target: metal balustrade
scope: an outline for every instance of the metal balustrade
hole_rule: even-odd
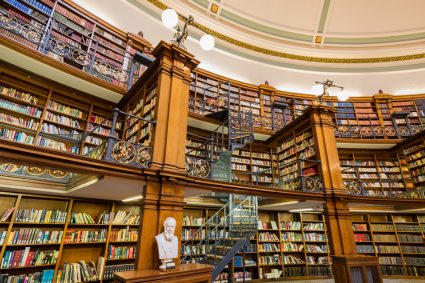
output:
[[[136,61],[135,58],[128,53],[121,55],[124,58],[122,64],[107,59],[106,56],[99,52],[99,43],[95,39],[91,39],[86,51],[80,48],[80,43],[69,39],[69,43],[61,40],[58,32],[53,30],[53,26],[61,23],[51,15],[45,27],[34,22],[28,23],[4,10],[0,9],[0,34],[1,34],[34,50],[39,53],[45,54],[57,60],[65,63],[93,76],[122,88],[129,89],[137,80],[141,75],[139,71],[142,65],[147,66],[154,60],[145,55],[142,60]],[[66,36],[61,37],[66,38]]]

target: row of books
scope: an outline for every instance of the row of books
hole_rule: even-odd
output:
[[[110,241],[114,242],[133,241],[137,241],[138,237],[138,230],[130,230],[128,226],[124,229],[116,230],[111,231],[110,236]]]
[[[14,130],[10,130],[5,128],[0,128],[0,138],[16,142],[28,144],[33,144],[34,142],[34,136],[30,135],[27,135],[27,134],[23,132],[19,132]]]
[[[28,274],[15,275],[6,273],[1,273],[0,276],[0,283],[49,283],[53,281],[54,269],[45,269],[45,270]]]
[[[15,117],[15,116],[2,113],[0,113],[0,121],[6,123],[16,126],[17,126],[29,129],[30,130],[37,131],[39,124],[39,122],[37,122],[33,119],[28,120],[21,117]]]
[[[62,242],[61,241],[63,236],[63,231],[57,230],[44,230],[36,228],[22,228],[17,230],[11,231],[9,236],[8,243],[10,245],[33,244],[58,243]]]
[[[276,234],[272,233],[265,232],[263,233],[259,233],[258,236],[258,240],[261,241],[279,241],[279,237]]]
[[[96,223],[90,215],[84,212],[78,212],[80,213],[72,212],[71,211],[70,223],[81,224],[94,224]]]
[[[115,272],[130,271],[135,269],[135,264],[133,263],[131,264],[127,264],[111,265],[105,266],[105,270],[103,275],[103,279],[106,280],[113,279],[113,275]]]
[[[124,259],[135,258],[136,254],[136,246],[119,246],[109,245],[108,249],[108,253],[107,258],[110,259]]]
[[[83,118],[83,112],[80,110],[76,108],[72,108],[68,106],[63,105],[55,101],[51,100],[50,99],[47,105],[48,109],[50,109],[68,115],[79,118]]]
[[[202,229],[202,230],[197,229],[193,229],[183,228],[182,231],[182,239],[183,241],[190,240],[201,240],[205,239],[205,234],[206,230]]]
[[[0,86],[0,94],[11,97],[17,99],[34,104],[37,104],[39,100],[39,98],[30,94],[31,93],[25,93],[13,88],[9,88],[5,86],[1,85]]]
[[[75,243],[94,242],[104,242],[106,241],[107,233],[107,229],[100,229],[98,230],[75,230],[67,231],[65,237],[65,243]]]
[[[2,99],[0,99],[0,108],[2,108],[16,112],[34,117],[39,118],[41,117],[42,111],[39,109],[35,107],[29,106],[25,106]]]
[[[98,272],[102,267],[98,265],[98,270],[93,261],[88,261],[87,263],[83,260],[81,260],[76,263],[66,263],[63,265],[63,269],[58,270],[58,274],[56,279],[56,283],[73,283],[84,282],[95,281],[100,279]],[[101,265],[101,260],[97,263]]]
[[[183,220],[182,225],[185,226],[203,226],[205,223],[205,218],[203,217],[187,216],[183,216]]]
[[[78,129],[81,129],[80,125],[78,121],[70,118],[66,116],[58,115],[55,114],[51,112],[47,111],[46,114],[45,121],[48,121],[61,124],[66,126],[71,127]]]
[[[67,212],[65,211],[57,210],[35,209],[28,209],[22,210],[18,210],[15,218],[15,222],[38,223],[65,223]]]
[[[58,257],[59,251],[55,250],[30,250],[30,247],[27,247],[23,250],[6,250],[4,254],[3,258],[1,262],[1,268],[13,268],[18,267],[31,266],[48,265],[55,264]]]

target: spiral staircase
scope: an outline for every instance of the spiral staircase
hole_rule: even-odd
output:
[[[250,239],[254,237],[257,231],[258,207],[258,201],[256,196],[242,196],[229,194],[231,195],[227,195],[228,201],[219,211],[209,218],[204,225],[191,235],[190,239],[182,244],[181,253],[182,257],[181,259],[182,263],[205,263],[213,265],[212,281],[222,272],[226,269],[234,256],[241,252],[243,256],[243,268],[245,264],[245,256],[244,251],[249,245]],[[222,199],[227,197],[221,194],[212,196]],[[233,278],[231,273],[228,279]]]

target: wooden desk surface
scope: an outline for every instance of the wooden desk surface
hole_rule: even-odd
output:
[[[156,270],[136,270],[132,271],[118,272],[114,274],[114,282],[163,282],[167,281],[168,283],[175,282],[210,282],[211,278],[211,274],[213,266],[205,264],[192,263],[190,264],[183,264],[178,266],[173,270],[164,271]]]

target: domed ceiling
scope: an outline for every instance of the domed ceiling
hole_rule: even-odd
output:
[[[362,64],[397,62],[401,64],[416,64],[415,60],[425,59],[425,0],[356,0],[269,0],[265,1],[245,0],[183,0],[179,1],[167,0],[137,0],[141,3],[149,2],[160,8],[171,7],[184,16],[193,15],[198,29],[212,34],[225,46],[259,57],[271,57],[276,60],[305,64],[323,63],[332,64]]]
[[[425,93],[425,0],[223,0],[73,0],[78,4],[121,29],[135,33],[143,31],[144,37],[152,42],[154,46],[161,40],[170,41],[175,31],[164,27],[160,21],[162,11],[168,7],[173,8],[182,17],[194,16],[194,23],[189,29],[189,36],[185,43],[186,47],[201,61],[200,67],[221,75],[253,84],[260,84],[267,80],[273,86],[280,90],[304,93],[313,93],[312,88],[314,81],[333,80],[354,96],[373,95],[380,89],[389,94],[408,94]],[[205,52],[199,46],[199,38],[206,33],[213,35],[216,40],[216,47],[213,51]],[[183,25],[181,20],[179,26]]]

